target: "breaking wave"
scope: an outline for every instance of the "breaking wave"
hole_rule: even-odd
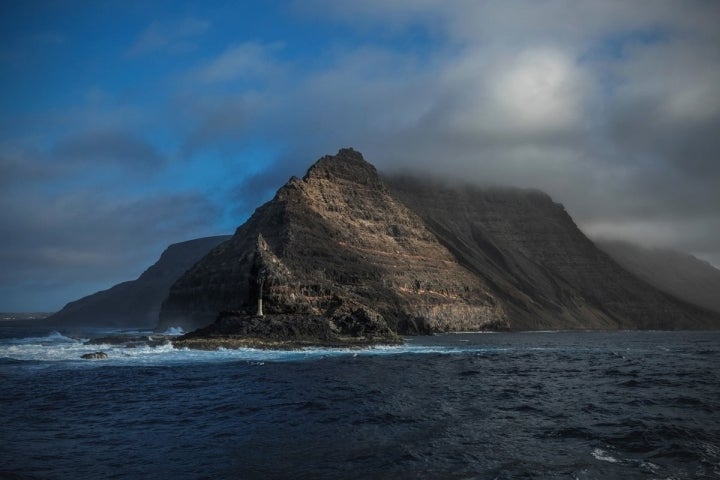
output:
[[[489,348],[464,344],[460,346],[424,345],[408,342],[403,345],[383,346],[375,346],[364,348],[306,348],[294,350],[266,350],[250,348],[222,349],[212,351],[194,350],[185,348],[175,349],[169,341],[160,345],[138,344],[129,345],[110,343],[88,343],[88,338],[70,338],[55,331],[44,337],[13,338],[0,340],[0,358],[12,359],[17,361],[80,362],[84,364],[163,364],[205,362],[248,361],[298,361],[347,356],[385,356],[406,354],[423,355],[447,355],[468,353],[483,354],[501,353],[508,348]],[[82,361],[81,356],[85,354],[100,351],[107,354],[108,358],[100,362],[92,362]],[[174,330],[164,335],[177,335],[178,331]]]

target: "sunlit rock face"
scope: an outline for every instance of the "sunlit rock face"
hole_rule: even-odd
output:
[[[259,283],[258,272],[264,269],[263,306],[264,314],[298,314],[336,316],[361,309],[370,315],[381,317],[393,328],[405,332],[419,331],[474,330],[486,328],[507,328],[508,324],[503,305],[492,294],[483,279],[461,266],[418,216],[391,195],[375,168],[353,149],[343,149],[335,156],[326,156],[317,161],[302,179],[292,178],[236,232],[231,241],[213,250],[174,285],[163,307],[161,319],[163,325],[201,326],[215,319],[219,311],[229,310],[256,314]]]
[[[412,178],[383,179],[358,151],[345,149],[317,161],[302,179],[292,177],[269,202],[258,208],[248,221],[237,229],[233,238],[213,249],[174,284],[162,306],[160,328],[179,325],[190,329],[212,323],[221,311],[232,311],[239,315],[257,315],[260,298],[266,315],[309,316],[342,319],[358,314],[385,324],[400,333],[417,333],[492,329],[619,328],[699,328],[720,324],[716,316],[672,299],[625,272],[580,232],[562,206],[540,192],[513,189],[489,190],[450,187]]]

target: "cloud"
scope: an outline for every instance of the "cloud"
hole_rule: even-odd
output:
[[[252,42],[229,46],[219,55],[203,65],[190,75],[190,80],[208,84],[221,83],[233,81],[271,77],[278,74],[278,66],[272,59],[273,52],[281,48],[281,44],[264,45]]]
[[[669,222],[665,219],[645,219],[633,218],[626,221],[615,219],[603,221],[589,222],[584,226],[586,233],[597,239],[625,239],[637,244],[647,246],[672,248],[686,252],[692,252],[703,257],[720,268],[720,257],[717,247],[716,239],[720,237],[720,217],[695,216],[690,218],[682,217]]]
[[[386,31],[389,38],[337,53],[321,70],[291,69],[292,86],[280,83],[262,92],[268,103],[228,105],[222,118],[239,119],[237,133],[262,125],[267,137],[279,139],[298,158],[293,162],[284,157],[262,178],[268,183],[298,170],[298,165],[347,145],[354,145],[383,170],[416,169],[466,182],[542,188],[564,203],[582,226],[592,233],[600,232],[635,239],[646,235],[646,241],[711,255],[718,254],[720,189],[720,108],[720,33],[711,19],[720,18],[720,6],[711,2],[694,2],[681,8],[673,2],[635,3],[619,2],[521,2],[425,1],[415,2],[296,3],[296,10],[330,18],[362,31]],[[420,52],[398,49],[391,40],[419,27],[433,39],[434,49]],[[204,137],[223,128],[223,121],[205,125]],[[652,222],[652,227],[628,228],[633,223]],[[683,236],[669,234],[674,230],[684,231]]]
[[[532,46],[509,55],[501,55],[478,48],[469,48],[443,66],[439,78],[432,87],[435,97],[431,108],[419,119],[424,128],[475,144],[482,142],[486,144],[500,142],[511,143],[547,140],[574,133],[583,128],[585,111],[592,88],[592,79],[573,59],[568,53],[556,48]]]
[[[517,128],[529,133],[573,129],[582,120],[583,114],[582,108],[583,94],[587,81],[569,56],[552,49],[538,49],[534,48],[522,52],[507,65],[498,65],[499,74],[489,80],[488,96],[493,105],[492,112],[498,114],[492,127],[505,129],[512,128],[511,123]]]
[[[183,18],[183,19],[167,22],[154,21],[143,31],[139,35],[135,41],[126,52],[127,57],[136,57],[157,52],[173,55],[187,53],[197,49],[197,45],[194,40],[208,31],[211,26],[209,21],[193,18]]]

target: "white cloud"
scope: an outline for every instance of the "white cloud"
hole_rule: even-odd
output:
[[[558,49],[532,47],[519,52],[501,56],[479,49],[463,55],[458,62],[447,69],[445,77],[445,90],[457,92],[458,98],[450,108],[446,107],[447,117],[437,120],[449,124],[454,130],[481,133],[515,138],[560,133],[575,130],[582,125],[586,97],[590,92],[590,79],[575,63],[572,56]]]
[[[270,77],[279,74],[279,66],[272,58],[273,52],[281,48],[281,44],[264,45],[252,42],[227,47],[225,51],[196,69],[190,76],[191,80],[209,84],[251,79],[256,79],[262,77]]]

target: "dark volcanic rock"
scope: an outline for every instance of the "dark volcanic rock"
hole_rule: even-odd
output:
[[[180,348],[185,347],[207,349],[222,347],[295,348],[306,346],[351,346],[400,343],[400,339],[381,318],[368,315],[366,311],[360,310],[335,318],[306,315],[271,314],[262,316],[250,315],[239,312],[221,312],[216,322],[206,327],[196,330],[173,341],[174,346]]]
[[[107,359],[108,355],[104,352],[99,351],[99,352],[88,353],[86,354],[81,355],[82,360],[83,359]]]
[[[238,229],[232,239],[214,249],[174,284],[161,312],[161,328],[177,325],[190,328],[211,324],[219,311],[232,310],[251,315],[257,313],[259,278],[264,278],[263,302],[265,314],[305,315],[331,318],[360,310],[371,317],[381,317],[392,329],[425,331],[472,330],[487,328],[506,328],[507,322],[503,306],[497,302],[484,280],[465,269],[426,227],[421,219],[391,195],[375,169],[354,150],[346,149],[331,157],[324,157],[311,167],[303,179],[293,178],[269,202],[257,209],[248,221]]]
[[[160,306],[173,282],[210,250],[231,236],[217,236],[198,239],[171,245],[165,250],[158,261],[150,267],[136,280],[121,283],[110,288],[69,303],[63,309],[47,318],[47,322],[55,326],[114,326],[148,328],[153,328],[157,325]]]

